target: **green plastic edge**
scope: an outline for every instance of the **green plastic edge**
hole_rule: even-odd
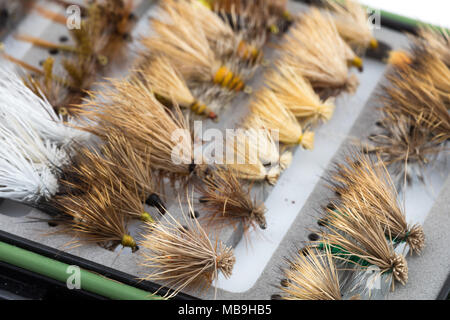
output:
[[[7,263],[50,278],[67,284],[68,279],[73,273],[69,270],[70,265],[40,255],[0,241],[0,261]],[[80,289],[108,298],[115,300],[163,300],[164,298],[134,287],[119,282],[80,268]]]

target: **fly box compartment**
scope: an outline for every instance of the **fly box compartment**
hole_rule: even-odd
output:
[[[308,242],[317,240],[321,229],[319,211],[328,205],[334,194],[325,184],[336,163],[343,162],[356,141],[367,141],[371,135],[380,132],[379,92],[382,86],[388,84],[385,76],[390,67],[386,63],[389,51],[409,47],[410,41],[404,31],[414,31],[416,26],[376,11],[370,11],[373,15],[381,14],[373,31],[380,45],[377,50],[368,51],[364,58],[364,72],[353,71],[361,82],[355,94],[343,94],[335,100],[336,107],[332,118],[315,130],[315,146],[313,150],[293,149],[291,165],[281,174],[274,187],[264,182],[253,185],[252,195],[264,202],[267,211],[265,215],[267,226],[264,230],[257,227],[246,231],[242,223],[226,227],[214,233],[225,245],[233,248],[235,260],[232,275],[227,279],[221,274],[208,290],[201,291],[185,289],[174,298],[181,299],[226,299],[235,300],[258,299],[265,300],[278,298],[283,277],[279,268],[287,268],[285,259],[304,247]],[[382,286],[371,298],[406,299],[444,299],[449,287],[447,279],[450,265],[450,254],[444,245],[449,239],[448,228],[450,224],[450,194],[449,165],[445,153],[440,155],[435,164],[423,171],[425,181],[414,180],[398,194],[404,206],[408,223],[423,225],[426,241],[422,254],[417,256],[406,255],[409,277],[406,286],[398,285],[393,293]],[[60,226],[51,227],[47,222],[37,222],[30,219],[47,219],[46,215],[38,210],[5,199],[0,205],[0,241],[70,265],[74,265],[152,294],[161,287],[160,295],[167,293],[163,282],[140,281],[148,272],[142,264],[141,248],[133,253],[128,249],[108,250],[97,245],[69,246],[74,237],[56,232]],[[212,128],[224,133],[226,129],[238,128],[247,114],[254,92],[263,86],[268,69],[280,57],[276,45],[282,37],[272,36],[271,42],[264,47],[265,64],[259,67],[248,84],[253,93],[240,93],[218,112],[219,122],[204,120],[198,133],[205,147],[209,146],[202,133]],[[131,33],[132,42],[128,44],[127,60],[113,65],[105,76],[124,79],[140,52],[139,39],[150,32],[149,18],[157,14],[158,1],[136,1],[133,13],[136,17],[136,23]],[[14,33],[28,33],[56,43],[67,36],[67,27],[43,18],[32,11],[18,26]],[[5,41],[6,53],[39,68],[50,54],[58,62],[65,54],[61,52],[34,47],[17,41],[10,35]],[[168,210],[182,225],[191,223],[182,219],[182,212],[189,212],[185,193],[180,195],[167,184],[166,193],[163,197]],[[307,10],[313,4],[296,1],[288,1],[288,10],[293,15]],[[197,194],[188,194],[199,217],[203,215]],[[139,240],[143,231],[137,223],[132,225],[133,235]],[[38,1],[41,6],[63,12],[60,6]],[[155,209],[147,208],[153,214]]]

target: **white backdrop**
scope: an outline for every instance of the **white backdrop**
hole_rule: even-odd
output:
[[[450,0],[360,0],[360,2],[374,8],[378,8],[398,14],[430,23],[450,28]]]

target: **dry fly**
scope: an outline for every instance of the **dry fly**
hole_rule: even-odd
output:
[[[404,75],[411,75],[410,81],[415,81],[425,90],[436,91],[441,97],[447,108],[450,108],[450,69],[439,57],[436,53],[429,51],[429,47],[419,46],[414,46],[409,63],[400,64],[397,68],[397,73]]]
[[[422,45],[429,48],[430,52],[434,52],[446,65],[446,66],[450,68],[450,30],[443,28],[433,28],[424,26],[420,28],[419,33],[419,37],[415,39],[417,45]]]
[[[230,25],[226,23],[215,13],[199,3],[197,0],[177,1],[166,1],[164,5],[177,12],[180,19],[187,19],[198,22],[208,40],[216,55],[223,59],[238,59],[253,64],[261,61],[263,54],[261,50],[264,43],[260,41],[246,41],[241,34],[234,32]],[[173,15],[172,19],[176,18]]]
[[[88,148],[81,148],[74,159],[72,167],[66,169],[63,173],[60,183],[63,188],[61,194],[67,194],[71,195],[76,194],[80,195],[89,193],[92,187],[97,184],[102,186],[101,189],[111,195],[111,203],[118,204],[118,210],[132,218],[147,221],[153,221],[152,217],[145,211],[143,203],[149,198],[149,196],[155,193],[148,159],[144,159],[140,158],[123,137],[119,134],[109,136],[106,144],[102,146],[101,152],[96,151]],[[160,210],[164,213],[164,205],[160,202]]]
[[[232,136],[227,136],[226,152],[224,156],[227,165],[239,179],[260,182],[267,181],[269,184],[274,185],[280,176],[280,166],[273,166],[270,168],[266,168],[261,160],[260,161],[258,144],[252,143],[252,139],[243,131],[239,131]]]
[[[329,247],[334,256],[338,259],[355,265],[363,269],[368,269],[371,265],[380,269],[380,275],[387,275],[391,280],[391,289],[394,290],[395,286],[395,280],[405,285],[408,280],[408,269],[406,260],[404,256],[396,253],[393,246],[388,239],[392,239],[389,229],[385,229],[382,221],[373,212],[373,208],[366,206],[361,207],[340,205],[336,203],[333,208],[327,208],[326,226],[326,231],[322,234],[325,241],[317,243],[319,248]],[[386,234],[389,235],[387,240]]]
[[[100,152],[85,147],[79,150],[72,166],[65,171],[59,183],[64,187],[58,195],[53,198],[51,204],[58,209],[61,215],[52,221],[62,224],[64,230],[71,230],[79,236],[81,242],[94,242],[99,243],[109,248],[113,248],[119,244],[137,250],[137,245],[128,232],[127,226],[131,219],[154,223],[153,217],[144,209],[144,203],[148,197],[154,190],[148,159],[141,158],[128,143],[124,136],[119,133],[111,132]],[[158,209],[165,214],[165,206],[160,201]]]
[[[282,103],[300,120],[304,122],[315,124],[320,121],[326,122],[330,120],[333,114],[335,107],[333,97],[323,102],[315,92],[308,80],[303,77],[294,67],[285,65],[282,63],[277,63],[276,68],[270,72],[266,77],[266,84],[275,94]]]
[[[446,143],[450,137],[450,116],[448,112],[449,94],[449,68],[424,46],[414,45],[411,53],[402,51],[391,54],[390,60],[394,67],[387,77],[390,83],[382,88],[380,99],[382,106],[383,119],[379,123],[383,129],[383,133],[370,136],[374,146],[369,147],[369,151],[379,153],[383,161],[392,171],[396,182],[405,177],[410,184],[413,175],[418,176],[422,181],[424,168],[430,165],[445,148]]]
[[[73,149],[72,138],[79,138],[83,140],[83,134],[70,128],[66,128],[61,119],[56,116],[45,100],[40,100],[28,89],[24,86],[20,79],[12,74],[8,78],[4,70],[0,70],[0,191],[1,197],[20,202],[41,209],[50,214],[54,213],[46,205],[59,191],[58,177],[61,170],[70,165],[70,159]]]
[[[429,129],[436,139],[445,142],[450,139],[450,115],[439,91],[431,78],[425,78],[416,71],[409,68],[396,70],[387,76],[390,85],[383,87],[383,91],[381,98],[383,105],[383,110],[393,113],[397,113],[413,119],[422,119],[421,123],[426,125],[425,129]]]
[[[340,35],[356,52],[363,53],[367,48],[376,49],[378,48],[378,41],[374,38],[372,30],[368,22],[369,20],[367,11],[359,2],[352,0],[346,0],[339,2],[331,1],[327,1],[327,4],[333,13],[333,18]]]
[[[244,187],[233,170],[225,167],[219,167],[201,181],[204,183],[199,184],[198,188],[200,196],[200,201],[204,210],[208,215],[207,219],[209,223],[221,226],[227,225],[229,222],[233,223],[240,222],[244,225],[244,230],[248,230],[252,227],[258,226],[262,229],[266,229],[265,208],[264,203],[258,201],[251,196],[251,187]]]
[[[181,75],[174,68],[171,63],[167,58],[160,56],[150,60],[138,73],[142,77],[143,81],[147,82],[154,92],[157,99],[166,104],[170,105],[174,102],[183,108],[187,108],[196,114],[205,116],[211,119],[216,119],[217,117],[216,113],[195,98]]]
[[[430,135],[431,128],[427,128],[428,124],[422,119],[414,119],[394,113],[384,112],[383,117],[378,123],[382,128],[382,132],[369,137],[371,144],[363,148],[368,152],[378,154],[391,172],[398,189],[401,188],[405,176],[408,183],[412,183],[412,178],[416,176],[423,180],[423,172],[425,168],[431,164],[444,149],[441,142],[436,136]]]
[[[73,53],[94,54],[101,59],[106,59],[123,52],[124,44],[129,40],[131,31],[135,23],[135,16],[132,12],[134,5],[134,0],[96,0],[92,1],[86,1],[86,5],[78,5],[82,17],[81,28],[74,28],[72,32],[73,39],[76,43],[75,45],[57,44],[41,39],[25,35],[24,40],[46,48],[56,49]],[[67,18],[63,15],[56,13],[39,6],[35,7],[41,15],[60,24],[67,25]],[[59,1],[60,5],[66,8],[71,4],[69,2]],[[20,34],[18,38],[23,38]],[[83,47],[77,46],[82,44]]]
[[[389,52],[389,55],[386,62],[390,65],[391,65],[398,68],[402,68],[408,65],[412,64],[412,58],[410,54],[404,50],[395,50]]]
[[[142,265],[150,270],[144,279],[152,281],[161,281],[167,284],[171,291],[167,294],[172,297],[186,288],[201,289],[208,289],[217,278],[220,271],[226,278],[231,276],[235,260],[232,249],[226,246],[217,239],[214,244],[196,219],[191,219],[183,215],[186,224],[186,228],[168,212],[164,219],[157,224],[148,223],[142,240],[139,244],[143,249],[143,260]],[[189,215],[193,217],[194,211],[189,201]]]
[[[2,120],[6,120],[10,127],[4,126],[0,126],[0,197],[23,203],[34,207],[41,208],[55,196],[59,190],[58,177],[56,172],[69,163],[69,155],[62,149],[50,141],[42,139],[33,128],[26,126],[14,115],[3,116]]]
[[[299,252],[291,259],[286,260],[289,266],[282,271],[285,279],[285,286],[279,287],[283,292],[282,299],[287,300],[342,300],[341,286],[339,278],[339,273],[336,264],[330,251],[329,246],[325,246],[325,252],[311,248],[306,248],[306,252]]]
[[[4,126],[12,128],[15,122],[6,121],[6,117],[10,114],[14,114],[26,127],[31,128],[44,140],[48,140],[69,151],[74,143],[79,143],[84,144],[89,141],[90,135],[83,131],[74,128],[75,124],[74,119],[70,117],[66,117],[65,122],[62,116],[58,115],[54,110],[51,104],[45,99],[37,95],[24,84],[21,78],[12,68],[7,67],[5,68],[0,68],[0,113],[1,111],[0,121]]]
[[[68,194],[54,198],[55,204],[64,215],[70,219],[63,219],[56,222],[62,222],[62,227],[61,232],[69,231],[74,233],[82,243],[97,243],[110,249],[112,249],[121,244],[124,247],[130,247],[133,251],[137,250],[136,242],[130,234],[127,227],[130,217],[124,214],[115,201],[122,201],[122,195],[118,193],[116,194],[111,193],[107,186],[102,184],[93,184],[87,193],[79,194]]]
[[[155,97],[152,88],[135,77],[127,80],[111,80],[112,88],[106,88],[96,95],[92,94],[92,100],[85,105],[81,107],[81,115],[91,121],[86,124],[85,129],[104,139],[110,128],[122,133],[136,152],[145,159],[150,152],[151,169],[165,176],[175,179],[188,180],[192,174],[200,174],[206,169],[194,159],[193,140],[189,126],[180,109],[175,105],[172,111],[163,106]]]
[[[53,60],[48,58],[41,69],[29,68],[37,77],[35,81],[28,79],[27,84],[36,94],[45,96],[60,114],[72,113],[71,105],[80,103],[85,95],[85,91],[91,88],[94,82],[98,79],[98,75],[104,71],[107,66],[118,54],[122,52],[135,21],[131,12],[133,5],[133,0],[109,0],[105,1],[94,1],[85,7],[86,18],[81,21],[81,27],[71,30],[71,34],[74,44],[72,45],[54,43],[27,35],[18,35],[17,38],[41,47],[68,52],[68,57],[61,60],[63,74],[59,75],[54,71]],[[58,21],[57,16],[41,10],[48,17]],[[29,65],[15,59],[9,59],[26,68]],[[63,24],[68,20],[64,17]]]
[[[264,41],[269,38],[269,34],[278,34],[287,30],[292,21],[292,17],[286,8],[287,4],[287,0],[211,0],[209,6],[220,15],[223,19],[229,23],[236,32],[241,34],[247,39],[256,39],[259,41]]]
[[[339,200],[347,207],[369,207],[368,213],[372,214],[379,219],[386,230],[390,230],[394,243],[406,242],[414,253],[420,253],[423,249],[425,240],[423,228],[419,224],[409,225],[406,220],[404,209],[399,206],[398,199],[398,195],[392,180],[386,167],[379,157],[376,163],[369,156],[356,152],[346,158],[345,163],[337,164],[335,170],[330,176],[332,189],[340,196]]]
[[[279,141],[287,145],[299,145],[308,150],[314,149],[314,133],[310,131],[304,131],[299,123],[293,114],[277,96],[274,92],[267,88],[264,88],[256,93],[256,97],[251,103],[250,109],[251,113],[246,121],[247,121],[247,126],[251,126],[260,129],[266,128],[271,131],[277,131]],[[258,125],[263,124],[263,128]]]
[[[279,165],[280,169],[283,170],[287,169],[290,165],[292,161],[292,153],[289,149],[282,151],[279,146],[278,141],[274,137],[269,130],[265,129],[263,124],[256,121],[252,121],[252,123],[247,123],[247,127],[244,133],[246,138],[248,138],[250,145],[256,146],[257,148],[258,157],[264,166],[270,166]],[[242,139],[245,136],[239,133],[239,137]]]
[[[157,208],[161,214],[164,214],[166,208],[157,190],[151,170],[150,157],[150,152],[144,154],[147,156],[144,158],[136,152],[122,133],[112,131],[107,136],[106,144],[101,148],[101,152],[104,158],[112,164],[117,174],[121,176],[121,179],[126,185],[129,190],[135,190],[135,193],[142,195],[140,201],[144,200],[147,205]],[[147,221],[146,213],[142,211],[143,215],[139,219]]]
[[[391,52],[388,62],[394,67],[393,75],[406,76],[410,76],[403,79],[407,84],[408,80],[418,82],[413,84],[420,86],[423,90],[438,91],[447,108],[450,108],[450,87],[449,83],[450,79],[450,47],[448,44],[448,31],[442,31],[441,34],[436,30],[426,27],[422,27],[419,32],[419,36],[410,36],[411,43],[410,50],[401,50]]]
[[[299,21],[292,26],[290,34],[286,35],[284,40],[280,47],[282,51],[282,56],[280,59],[284,65],[295,67],[306,79],[308,79],[316,90],[320,91],[322,96],[335,96],[342,92],[354,93],[359,85],[359,81],[355,75],[350,75],[348,64],[350,63],[362,69],[362,61],[343,40],[340,36],[330,14],[326,13],[322,13],[317,9],[311,9],[309,12],[301,16]]]
[[[195,81],[200,82],[213,83],[229,90],[238,92],[245,88],[245,84],[241,76],[217,59],[214,52],[211,48],[205,33],[197,21],[191,21],[188,14],[181,12],[181,17],[167,5],[162,5],[160,16],[171,18],[169,22],[164,22],[161,20],[152,19],[151,24],[155,34],[142,39],[142,44],[153,54],[158,54],[167,57],[171,62],[176,70],[179,71],[186,81]]]

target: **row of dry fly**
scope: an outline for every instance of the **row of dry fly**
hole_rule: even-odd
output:
[[[413,183],[416,179],[425,180],[425,170],[433,166],[436,161],[445,161],[448,150],[446,144],[450,136],[450,117],[448,111],[450,107],[450,35],[447,30],[422,27],[417,36],[410,36],[410,49],[391,52],[389,59],[390,67],[386,75],[388,83],[379,89],[378,98],[381,119],[377,123],[379,129],[359,151],[350,153],[343,163],[336,164],[327,181],[335,196],[324,212],[318,223],[326,229],[321,234],[323,239],[299,251],[287,260],[288,267],[284,269],[284,276],[280,288],[283,293],[277,297],[284,299],[322,299],[327,300],[354,299],[370,296],[370,289],[375,283],[373,278],[365,277],[358,270],[366,270],[374,265],[390,281],[393,290],[396,281],[404,284],[407,280],[407,263],[403,256],[393,250],[401,243],[406,243],[412,253],[421,253],[425,243],[425,237],[421,225],[407,225],[404,210],[399,204],[396,189],[407,183]],[[369,154],[376,154],[375,158]]]
[[[211,223],[241,222],[247,229],[255,225],[266,228],[264,204],[251,197],[251,185],[243,185],[242,180],[275,182],[283,168],[289,164],[289,151],[280,155],[271,132],[277,129],[279,142],[287,148],[298,145],[310,150],[313,145],[313,133],[308,131],[321,121],[329,120],[334,109],[333,98],[343,92],[354,92],[358,80],[349,73],[349,66],[362,67],[362,61],[355,53],[377,45],[365,23],[366,12],[353,1],[346,1],[344,6],[331,5],[331,12],[313,9],[297,17],[287,14],[285,1],[256,1],[215,1],[211,6],[216,13],[196,1],[164,1],[160,6],[158,19],[151,19],[153,33],[141,39],[145,50],[139,54],[136,70],[126,80],[111,80],[100,92],[85,93],[127,41],[133,22],[131,1],[97,1],[83,8],[86,16],[81,29],[73,33],[75,46],[55,44],[23,35],[17,37],[40,46],[68,51],[71,58],[62,60],[64,75],[54,74],[52,57],[44,61],[42,71],[7,55],[6,57],[35,73],[24,81],[4,70],[0,81],[2,117],[2,196],[34,206],[52,215],[51,222],[60,224],[61,230],[74,232],[79,239],[112,247],[119,244],[136,250],[137,246],[127,227],[132,218],[146,222],[142,244],[145,264],[149,269],[148,279],[165,282],[175,293],[189,285],[210,285],[220,271],[229,276],[235,263],[232,250],[218,241],[214,244],[198,220],[186,218],[183,225],[167,214],[163,222],[155,223],[159,215],[149,214],[144,203],[157,208],[160,213],[166,213],[160,182],[169,179],[178,185],[193,185],[199,194],[202,206]],[[197,162],[192,153],[193,138],[189,134],[189,121],[183,116],[180,107],[215,120],[219,114],[197,97],[221,102],[249,87],[247,83],[257,67],[264,62],[263,47],[272,32],[288,21],[291,27],[278,48],[281,56],[267,74],[265,86],[252,96],[250,115],[244,120],[245,136],[237,136],[231,147],[240,150],[254,147],[253,141],[267,141],[259,148],[260,163],[210,167]],[[347,244],[347,237],[332,238],[318,245],[346,261],[364,256],[363,260],[393,274],[396,280],[405,281],[406,262],[394,254],[384,235],[412,244],[420,251],[422,234],[417,226],[409,227],[392,196],[384,195],[385,202],[370,203],[365,197],[336,203],[337,209],[327,213],[327,225],[351,235],[356,242]],[[176,144],[171,138],[174,130],[186,129],[187,137],[179,164],[174,164],[172,151]],[[361,190],[359,184],[352,181],[344,184],[351,198],[369,192],[393,192],[390,188]],[[384,171],[379,170],[381,161],[375,165],[364,157],[366,166],[377,173],[370,178],[384,181]],[[363,215],[357,204],[366,206],[378,214],[376,218]],[[434,44],[448,50],[448,44],[432,33]],[[402,60],[401,68],[416,68],[411,58]],[[39,7],[40,12],[57,21],[62,19]],[[276,162],[280,164],[268,171],[264,164]],[[190,200],[187,216],[196,216]],[[368,231],[374,230],[371,240],[364,240]],[[377,151],[387,143],[377,141]],[[348,232],[361,233],[361,239]],[[266,129],[263,135],[256,129]]]

